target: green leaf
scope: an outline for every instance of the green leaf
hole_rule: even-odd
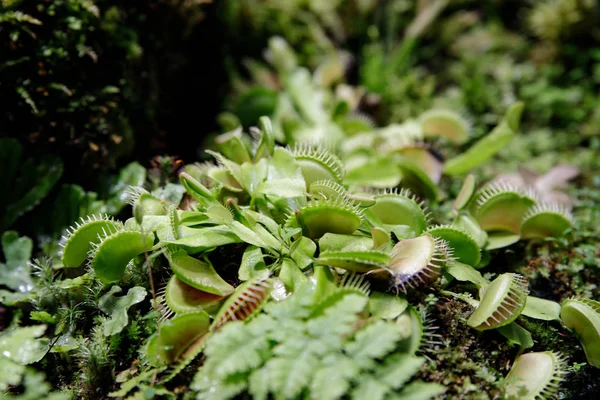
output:
[[[519,102],[510,107],[501,123],[493,129],[490,133],[479,140],[465,152],[447,161],[445,167],[444,172],[450,175],[463,174],[478,166],[487,160],[495,154],[511,141],[516,134],[516,128],[518,129],[518,123],[524,104]]]
[[[560,319],[560,312],[561,306],[556,302],[532,296],[528,296],[526,304],[522,314],[529,317],[541,320],[545,320],[547,321]]]
[[[152,377],[157,373],[157,369],[150,369],[149,371],[143,372],[136,376],[122,383],[119,390],[109,393],[108,397],[117,397],[121,398],[127,395],[130,391],[139,386],[143,383],[151,381]]]
[[[483,277],[480,272],[471,266],[457,261],[450,261],[447,266],[447,272],[451,275],[456,279],[460,281],[465,281],[470,282],[474,284],[479,288],[485,287],[489,284]]]
[[[0,165],[2,165],[2,173],[0,173],[0,187],[5,188],[9,188],[17,173],[22,154],[22,145],[15,139],[10,138],[8,139],[4,138],[0,140]]]
[[[221,296],[226,296],[233,293],[234,288],[221,278],[210,263],[202,261],[190,256],[184,250],[180,250],[175,252],[168,258],[172,269],[179,279],[190,286],[205,292]]]
[[[277,250],[281,249],[281,243],[263,228],[259,225],[256,225],[254,230],[247,227],[237,221],[233,221],[229,226],[232,232],[242,241],[261,248]]]
[[[331,118],[327,114],[322,103],[322,97],[313,83],[309,71],[304,68],[297,68],[288,78],[285,82],[285,88],[292,100],[295,106],[306,120],[315,125],[321,124],[326,122]]]
[[[344,182],[351,185],[380,188],[386,188],[398,186],[402,178],[402,173],[394,161],[389,157],[368,157],[356,166],[348,167],[348,163],[346,163],[348,170]]]
[[[30,314],[30,318],[35,321],[42,322],[42,323],[55,324],[57,319],[47,312],[43,311],[32,311]]]
[[[310,386],[310,395],[311,399],[320,400],[335,400],[343,397],[343,395],[349,391],[351,379],[360,377],[360,370],[351,358],[341,355],[329,355],[322,361],[322,365],[315,373],[314,378]]]
[[[269,346],[268,337],[258,330],[253,332],[250,328],[244,327],[242,322],[232,322],[223,326],[218,333],[210,338],[205,349],[205,353],[211,363],[207,364],[207,368],[211,369],[216,377],[220,379],[224,379],[237,373],[248,372],[260,366],[268,354]]]
[[[313,257],[316,251],[316,244],[310,239],[303,236],[294,243],[295,246],[293,250],[290,254],[292,258],[296,263],[301,270],[303,270],[313,263]]]
[[[76,224],[76,229],[72,230],[64,244],[62,258],[63,265],[68,268],[74,268],[78,267],[88,258],[89,252],[92,249],[93,245],[101,242],[103,236],[116,232],[122,228],[122,224],[118,221],[103,219],[94,219],[90,218],[86,221],[82,220]]]
[[[41,360],[48,350],[49,344],[47,339],[37,339],[43,335],[46,329],[46,325],[34,325],[36,326],[20,327],[8,332],[2,332],[0,335],[0,359],[7,358],[20,365],[27,365]]]
[[[497,329],[499,333],[508,339],[509,344],[514,345],[518,345],[522,350],[533,347],[534,342],[533,342],[531,333],[519,325],[514,321],[513,323],[503,326]]]
[[[361,378],[357,387],[352,391],[351,396],[351,400],[361,400],[365,399],[374,400],[379,400],[384,399],[385,394],[389,391],[389,387],[383,383],[372,377],[368,376]]]
[[[20,384],[26,368],[25,366],[18,364],[4,357],[0,357],[0,392],[4,392],[11,386],[16,386]]]
[[[297,197],[304,197],[306,194],[306,184],[304,180],[300,166],[289,152],[283,148],[277,147],[274,152],[273,157],[268,161],[266,179],[259,184],[258,188],[258,192],[265,195],[270,196],[290,198]]]
[[[54,343],[50,351],[52,353],[65,353],[80,347],[82,345],[82,341],[81,337],[77,338],[72,336],[71,333],[66,333],[58,337]]]
[[[128,316],[127,312],[130,307],[143,301],[148,293],[144,288],[137,286],[130,289],[126,295],[120,297],[114,296],[123,290],[118,286],[113,286],[110,291],[101,297],[98,304],[99,309],[111,317],[102,324],[104,336],[111,336],[119,333],[128,325]]]
[[[369,297],[369,310],[373,318],[380,319],[395,319],[405,311],[408,306],[408,302],[405,298],[381,292],[372,292]]]
[[[359,331],[356,335],[354,341],[346,345],[345,349],[347,353],[356,359],[378,359],[382,358],[394,349],[397,343],[402,337],[400,330],[393,324],[389,324],[382,320],[378,320]]]
[[[415,381],[406,386],[397,396],[391,396],[390,399],[401,400],[428,400],[445,393],[446,389],[443,385],[436,383],[432,383],[419,381]]]
[[[380,369],[377,370],[377,378],[394,389],[399,389],[407,382],[418,372],[420,368],[425,362],[425,358],[404,354],[397,354],[385,358],[383,365]]]
[[[282,261],[281,268],[279,274],[279,278],[283,281],[285,285],[287,290],[293,292],[295,288],[299,285],[308,281],[308,279],[302,272],[297,265],[294,260],[285,257]]]
[[[17,231],[7,231],[2,236],[2,247],[6,261],[28,262],[31,257],[33,247],[33,243],[31,239],[27,237],[19,237]]]
[[[181,202],[186,191],[183,185],[178,184],[168,183],[165,186],[155,189],[152,193],[155,197],[162,201],[166,201],[174,205],[178,206]]]
[[[98,278],[104,283],[108,283],[120,280],[123,277],[127,264],[136,256],[143,253],[151,248],[154,240],[153,235],[145,235],[136,231],[120,231],[103,239],[101,243],[95,248],[91,264]]]
[[[40,208],[40,215],[43,211],[49,222],[49,227],[53,236],[58,239],[62,231],[67,227],[73,224],[78,218],[87,214],[86,196],[86,192],[80,186],[71,184],[62,184],[53,204],[50,204],[42,210]],[[55,204],[60,204],[62,207],[55,207]]]
[[[250,245],[245,250],[243,254],[242,259],[238,273],[238,278],[243,281],[245,281],[254,278],[266,278],[270,275],[270,271],[264,261],[264,257],[260,248],[255,246]]]
[[[0,263],[0,282],[4,285],[13,290],[23,293],[30,291],[33,287],[31,276],[31,268],[28,263],[33,249],[33,243],[31,239],[27,237],[19,237],[17,231],[7,231],[2,236],[2,247],[6,263]]]
[[[271,379],[269,383],[270,391],[275,394],[277,398],[286,399],[293,399],[300,395],[303,390],[308,386],[312,380],[319,362],[317,358],[311,354],[310,349],[307,349],[294,358],[273,358],[266,363],[264,367],[268,372]]]
[[[207,228],[196,229],[197,233],[174,240],[164,240],[163,243],[176,246],[185,250],[190,254],[197,254],[217,247],[235,243],[239,243],[242,241],[234,233],[229,230],[219,226]]]
[[[249,379],[249,386],[248,390],[250,394],[254,400],[265,400],[268,398],[269,382],[270,377],[266,369],[260,368],[261,369],[256,369],[250,374]]]

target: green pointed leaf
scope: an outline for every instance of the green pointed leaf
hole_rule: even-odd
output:
[[[273,393],[279,393],[282,399],[293,399],[300,395],[304,388],[308,386],[312,380],[318,365],[318,359],[308,351],[304,351],[294,358],[273,358],[266,363],[264,367],[269,373],[271,377],[270,384],[270,388]]]
[[[173,253],[169,258],[170,264],[173,271],[181,281],[193,287],[202,291],[220,296],[226,296],[233,293],[233,287],[220,277],[209,262],[204,262],[188,255],[186,251],[180,250]]]
[[[398,342],[403,336],[396,326],[387,323],[382,320],[378,320],[359,331],[356,335],[353,342],[349,343],[345,348],[346,352],[356,360],[365,359],[377,359],[382,358],[393,350]]]
[[[352,391],[351,396],[351,400],[361,400],[365,399],[374,400],[382,400],[388,391],[390,390],[388,386],[373,377],[368,376],[360,379],[358,386]]]
[[[445,167],[444,172],[449,175],[464,174],[486,161],[500,150],[513,139],[516,134],[516,128],[518,129],[518,123],[523,107],[523,103],[516,103],[510,107],[501,123],[493,129],[490,133],[479,140],[465,152],[447,161]]]
[[[223,227],[218,226],[208,228],[196,229],[197,233],[174,240],[164,240],[163,243],[176,246],[185,250],[190,254],[197,254],[217,247],[235,243],[239,243],[242,241],[237,236],[228,229],[224,229]]]
[[[350,380],[359,374],[360,370],[351,358],[342,355],[338,356],[330,355],[323,361],[323,365],[316,372],[313,380],[310,386],[311,399],[328,400],[336,400],[342,398],[345,393],[347,393],[350,387]]]

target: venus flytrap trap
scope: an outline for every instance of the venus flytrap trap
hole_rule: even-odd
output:
[[[549,399],[556,398],[559,386],[567,374],[567,362],[565,357],[561,353],[548,352],[527,353],[519,356],[515,361],[509,373],[502,384],[503,398],[510,400],[522,399],[525,400]]]
[[[560,309],[560,319],[568,328],[574,331],[581,343],[586,355],[588,364],[600,369],[600,302],[591,299],[573,298],[563,302]]]

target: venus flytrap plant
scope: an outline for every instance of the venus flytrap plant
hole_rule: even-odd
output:
[[[393,369],[387,360],[364,358],[358,350],[375,344],[365,337],[398,336],[391,342],[404,356],[428,352],[425,342],[440,341],[430,333],[418,306],[410,306],[403,297],[373,303],[350,312],[342,306],[350,295],[364,300],[370,294],[366,280],[384,279],[392,290],[418,292],[433,289],[468,302],[474,309],[466,324],[480,331],[494,329],[525,349],[533,344],[531,335],[514,321],[522,315],[549,321],[557,319],[556,303],[528,296],[527,282],[518,274],[504,273],[489,282],[475,269],[487,265],[488,250],[515,240],[561,235],[572,225],[564,210],[541,204],[534,196],[504,185],[492,185],[476,190],[474,177],[468,176],[453,206],[454,221],[450,224],[433,225],[423,202],[408,190],[395,187],[402,182],[436,199],[441,166],[424,143],[425,137],[446,136],[452,141],[464,141],[463,121],[448,113],[431,113],[419,120],[373,132],[360,133],[339,147],[339,154],[326,147],[297,141],[292,148],[276,146],[274,128],[267,119],[261,120],[260,129],[252,129],[252,139],[238,129],[217,138],[224,153],[210,152],[217,164],[191,168],[179,175],[186,192],[185,211],[141,189],[131,189],[134,217],[123,224],[107,219],[93,219],[76,228],[67,239],[63,256],[69,266],[82,264],[81,254],[89,250],[90,262],[98,279],[105,284],[121,280],[130,261],[140,254],[168,268],[161,271],[166,283],[154,303],[160,311],[156,331],[142,353],[158,382],[165,385],[206,351],[207,364],[202,367],[193,384],[201,399],[219,388],[226,397],[247,390],[250,394],[286,392],[284,397],[305,389],[319,394],[321,389],[303,384],[294,389],[278,386],[293,361],[280,359],[276,349],[266,360],[262,342],[256,364],[248,370],[231,363],[232,371],[246,374],[247,386],[231,387],[230,375],[211,370],[211,343],[243,331],[259,342],[265,338],[252,336],[263,328],[272,336],[272,343],[283,343],[278,328],[268,325],[271,317],[289,325],[291,338],[306,340],[293,334],[329,315],[334,307],[342,320],[357,320],[342,341],[359,341],[335,356],[341,359],[335,365],[350,363],[360,369],[376,361]],[[298,137],[309,138],[327,120],[314,105],[304,104],[301,109],[314,123]],[[384,181],[362,156],[391,167],[393,187],[380,187]],[[220,261],[233,245],[242,255],[237,271],[227,271]],[[450,292],[454,280],[474,283],[478,296]],[[303,352],[292,360],[316,369],[321,358]],[[339,390],[355,390],[357,396],[367,389],[344,378]],[[403,384],[380,383],[377,376],[368,379],[389,390],[400,390]],[[309,292],[302,305],[284,306],[304,291]],[[509,113],[502,123],[507,130],[517,117]],[[261,364],[266,372],[252,372]],[[250,352],[255,344],[244,341]],[[333,365],[322,365],[326,373]],[[140,378],[139,386],[149,383]],[[390,324],[399,332],[391,333]]]

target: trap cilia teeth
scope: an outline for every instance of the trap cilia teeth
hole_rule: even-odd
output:
[[[566,231],[572,227],[573,219],[569,211],[557,205],[539,202],[535,191],[531,188],[524,193],[519,189],[501,181],[489,184],[476,193],[470,203],[470,210],[482,230],[488,233],[488,238],[486,249],[495,249],[510,245],[522,238],[528,239],[554,237],[562,237]]]
[[[132,206],[139,207],[144,215],[167,215],[167,204],[159,199],[142,187],[138,186],[130,186],[126,192],[127,203]]]
[[[506,232],[518,235],[520,234],[521,223],[528,210],[536,204],[536,200],[533,192],[528,193],[524,193],[520,190],[504,182],[496,182],[485,186],[476,193],[475,200],[472,205],[472,212],[482,229],[488,232]]]
[[[465,230],[454,225],[436,225],[427,229],[427,233],[435,237],[446,241],[453,254],[453,257],[458,261],[473,266],[477,266],[481,259],[481,252],[478,244],[474,238]]]
[[[431,286],[441,274],[443,268],[452,257],[452,252],[446,241],[435,237],[428,233],[424,233],[423,235],[413,238],[401,240],[396,244],[392,250],[389,265],[382,271],[375,271],[375,275],[388,275],[393,286],[407,293],[407,287],[415,289],[415,288]]]
[[[496,278],[488,285],[481,289],[480,300],[479,304],[467,321],[468,325],[478,330],[485,330],[498,328],[509,324],[515,320],[522,312],[525,307],[529,291],[527,279],[521,275],[513,273],[504,273]]]
[[[323,144],[301,143],[296,143],[290,151],[299,165],[308,188],[311,183],[322,180],[330,180],[338,183],[342,182],[344,175],[344,165],[338,157],[325,148]]]
[[[325,200],[331,198],[344,197],[349,193],[344,186],[332,180],[328,179],[324,179],[310,183],[308,192],[316,199],[321,199]]]
[[[573,224],[573,218],[568,209],[557,204],[549,203],[541,203],[535,205],[528,210],[523,217],[521,224],[521,236],[526,239],[536,238],[557,237],[563,236],[567,230],[571,228]]]
[[[87,259],[89,251],[92,249],[93,244],[98,244],[103,238],[119,231],[123,229],[123,225],[120,221],[116,221],[107,215],[102,216],[90,215],[86,219],[82,218],[71,227],[67,229],[60,244],[62,248],[62,261],[64,266],[70,268],[79,267]]]
[[[78,267],[87,259],[89,264],[93,269],[98,278],[104,283],[119,281],[123,276],[128,263],[136,256],[150,250],[154,242],[154,234],[145,234],[136,229],[125,228],[121,222],[115,221],[106,217],[89,217],[68,230],[68,234],[63,238],[65,242],[63,247],[62,256],[63,265],[67,267]]]

